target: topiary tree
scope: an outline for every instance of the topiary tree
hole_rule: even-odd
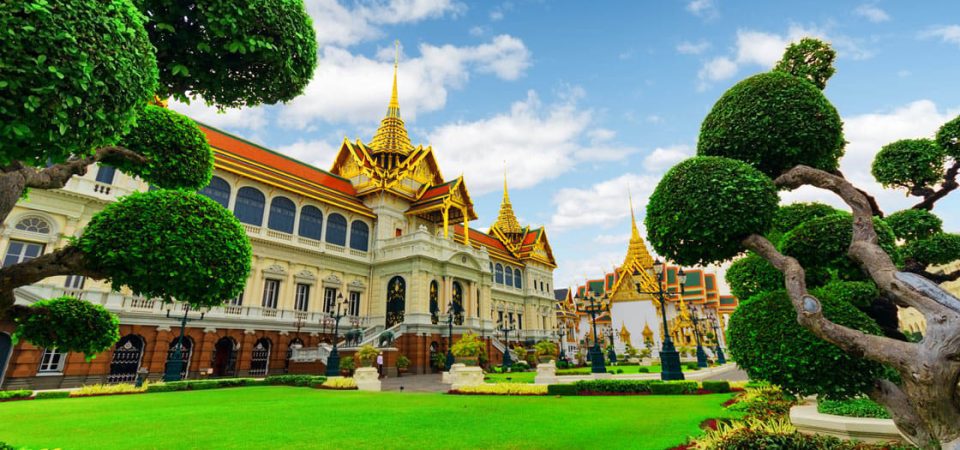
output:
[[[758,225],[754,216],[769,217],[768,194],[756,197],[761,180],[719,180],[711,174],[687,169],[691,162],[682,162],[667,173],[657,187],[646,211],[653,247],[660,254],[683,264],[727,260],[746,250],[760,256],[784,275],[785,295],[760,292],[743,312],[761,321],[768,312],[779,328],[793,320],[817,338],[836,347],[853,362],[884,366],[897,373],[890,378],[870,368],[855,371],[871,379],[847,387],[861,391],[886,407],[903,435],[922,448],[960,449],[960,357],[960,301],[933,282],[960,277],[960,271],[935,276],[922,264],[897,264],[910,259],[931,263],[960,259],[960,239],[939,232],[895,246],[894,229],[881,220],[883,214],[875,201],[836,171],[842,152],[841,125],[834,109],[813,84],[790,75],[818,72],[813,68],[757,75],[737,84],[721,97],[701,126],[700,155],[720,155],[742,161],[764,172],[778,189],[791,190],[808,185],[832,192],[845,202],[851,213],[826,215],[799,221],[775,243],[765,236],[769,228]],[[932,164],[900,168],[892,185],[905,186],[910,194],[923,198],[913,209],[932,210],[935,202],[957,187],[955,179],[960,166],[957,152],[958,118],[940,128],[936,143],[923,142],[928,151],[933,144],[941,149],[943,171],[929,170]],[[894,317],[900,306],[913,307],[927,318],[927,334],[921,342],[908,342],[900,336],[878,335],[879,316]],[[803,368],[756,359],[756,349],[737,353],[738,362],[749,371],[783,379]],[[872,283],[878,298],[870,303],[874,324],[847,322],[832,312],[836,305],[864,306],[874,294],[869,284],[835,284],[850,281]],[[750,321],[738,320],[730,324],[731,345],[756,346],[764,343]],[[931,229],[929,220],[902,215],[895,221],[898,232]],[[830,282],[818,289],[809,288],[805,265],[830,275]],[[792,338],[778,343],[791,355],[819,353]],[[814,380],[798,388],[827,395],[832,391]],[[751,222],[731,234],[724,221]],[[731,214],[722,219],[697,210],[712,208]],[[788,301],[793,311],[774,312]],[[655,197],[659,194],[670,200],[673,209]],[[932,179],[930,172],[942,173],[942,178]],[[840,363],[822,367],[839,370]]]
[[[730,265],[725,274],[725,279],[728,284],[733,295],[740,299],[746,300],[756,295],[782,288],[783,284],[783,274],[767,261],[757,254],[748,252],[747,256],[736,260]]]
[[[833,64],[836,57],[836,53],[829,44],[813,38],[804,38],[797,43],[790,44],[786,50],[782,58],[775,66],[773,70],[784,72],[811,82],[820,89],[824,89],[828,80],[835,71]]]
[[[0,3],[0,199],[0,220],[5,220],[18,200],[30,189],[58,189],[94,164],[109,164],[163,189],[124,197],[97,214],[79,239],[34,259],[0,268],[0,318],[13,319],[18,325],[16,335],[37,345],[94,354],[109,348],[118,339],[116,317],[97,305],[64,298],[36,302],[29,306],[14,306],[14,289],[57,275],[80,275],[110,281],[115,289],[126,286],[137,294],[205,306],[216,305],[240,292],[250,268],[250,248],[244,231],[232,214],[194,191],[209,183],[214,158],[204,135],[193,121],[172,111],[150,104],[157,96],[181,98],[202,96],[206,102],[221,107],[248,106],[289,100],[303,91],[316,65],[316,44],[312,25],[301,0],[244,0],[191,2],[155,0],[24,0]]]
[[[698,145],[698,154],[705,156],[721,156],[744,161],[771,177],[776,177],[786,170],[801,164],[830,172],[837,170],[839,158],[843,155],[845,141],[843,137],[841,120],[836,110],[819,89],[809,82],[784,72],[776,71],[755,75],[736,84],[719,99],[702,123]]]
[[[878,181],[886,187],[900,187],[905,188],[920,195],[942,179],[944,175],[944,160],[947,154],[933,139],[905,139],[894,142],[883,147],[874,159],[872,167],[872,174]]]
[[[927,210],[921,209],[907,209],[889,215],[884,220],[890,227],[892,231],[897,238],[908,242],[929,237],[942,231],[943,222],[939,217]]]

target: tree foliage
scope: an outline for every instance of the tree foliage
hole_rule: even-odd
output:
[[[127,285],[136,295],[183,301],[199,307],[221,305],[225,299],[235,297],[242,289],[250,269],[251,248],[243,228],[232,214],[207,197],[188,191],[159,190],[132,194],[108,206],[94,217],[78,242],[79,248],[89,260],[93,269],[107,275],[115,290]]]
[[[658,253],[680,264],[689,265],[706,264],[728,260],[743,251],[742,240],[751,234],[763,234],[769,230],[779,200],[776,188],[770,178],[745,163],[727,158],[699,156],[683,161],[667,172],[650,197],[645,222],[650,241]]]
[[[702,123],[698,145],[698,155],[721,156],[746,162],[772,177],[776,177],[784,171],[801,164],[828,171],[836,170],[845,145],[840,117],[836,110],[819,89],[809,82],[784,72],[774,71],[753,76],[738,83],[722,95]]]
[[[288,101],[301,94],[314,73],[317,61],[317,44],[311,20],[300,0],[135,0],[149,19],[147,26],[151,40],[156,47],[160,72],[160,95],[171,95],[186,102],[189,97],[199,96],[208,102],[223,107],[236,107]]]
[[[742,301],[761,293],[783,288],[784,278],[781,272],[759,255],[749,251],[747,256],[734,261],[727,270],[725,274],[725,279],[730,288],[732,294]]]
[[[847,252],[852,239],[853,215],[844,212],[812,219],[802,223],[784,235],[780,243],[780,248],[783,253],[795,257],[804,267],[817,267],[826,268],[849,262]],[[874,218],[874,225],[878,235],[881,247],[895,259],[897,252],[895,238],[889,226],[880,219]]]
[[[0,167],[15,161],[42,168],[51,162],[60,162],[75,154],[88,154],[98,147],[112,144],[130,128],[140,107],[153,96],[158,81],[154,51],[143,25],[143,17],[128,0],[20,0],[0,2],[0,149]]]
[[[29,306],[29,314],[22,314],[15,319],[17,327],[13,335],[14,339],[24,339],[40,347],[72,352],[84,353],[89,358],[110,348],[119,338],[119,318],[100,305],[70,297],[60,297],[52,299],[38,301]]]
[[[773,70],[784,72],[809,81],[822,90],[835,71],[833,63],[836,58],[836,53],[828,43],[812,38],[804,38],[799,42],[790,44],[786,50],[782,58],[775,66]]]
[[[775,244],[779,242],[783,235],[796,227],[802,223],[812,219],[834,214],[842,211],[821,203],[813,202],[811,203],[796,203],[780,206],[775,214],[772,228],[768,236]]]
[[[886,187],[903,187],[909,189],[933,186],[944,177],[944,164],[946,153],[937,143],[929,139],[903,139],[884,146],[876,156],[872,165],[872,173],[876,180]]]
[[[909,259],[924,265],[937,265],[946,264],[960,259],[960,235],[951,233],[944,233],[940,232],[927,237],[908,242],[902,249],[904,259]]]
[[[879,364],[849,355],[833,345],[815,336],[796,322],[797,314],[785,291],[779,290],[761,294],[742,302],[731,316],[728,331],[728,344],[730,353],[751,378],[769,381],[796,395],[818,394],[831,398],[844,398],[862,394],[872,388],[874,380],[882,375],[883,367]],[[873,320],[847,302],[826,296],[820,299],[825,316],[833,322],[879,336],[880,330]]]
[[[936,140],[939,146],[950,156],[956,159],[960,159],[960,116],[949,121],[941,126],[936,135]]]
[[[123,171],[139,176],[153,185],[171,189],[181,188],[191,190],[200,190],[209,184],[213,167],[213,155],[205,135],[192,120],[169,109],[156,106],[148,105],[141,113],[136,124],[120,143],[123,147],[143,155],[147,160],[146,164],[132,163],[124,159],[109,160],[105,161]]]
[[[873,281],[848,281],[836,280],[817,288],[811,290],[811,293],[818,298],[829,298],[851,304],[864,312],[869,309],[880,295],[879,290]]]
[[[943,222],[939,217],[927,210],[919,209],[907,209],[888,215],[884,220],[890,227],[892,231],[897,238],[908,242],[926,238],[942,231]]]

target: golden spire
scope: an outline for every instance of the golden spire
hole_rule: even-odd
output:
[[[631,270],[635,269],[643,271],[652,267],[653,259],[647,249],[639,232],[634,211],[632,200],[632,194],[628,188],[628,196],[630,204],[630,209],[632,225],[632,233],[626,257],[622,266],[623,270]],[[635,267],[633,263],[638,263],[640,267]]]
[[[653,333],[650,327],[648,322],[645,322],[645,326],[642,332],[645,342],[647,340],[651,340],[653,335]]]
[[[389,102],[387,112],[379,127],[371,141],[370,146],[375,153],[394,153],[404,155],[409,154],[413,147],[408,136],[404,123],[400,116],[398,94],[397,79],[399,56],[399,41],[396,41],[396,52],[393,82],[391,98]]]
[[[522,233],[522,229],[513,211],[508,192],[506,170],[506,166],[504,169],[504,188],[503,199],[498,218],[491,228],[495,228],[507,235],[518,235]]]

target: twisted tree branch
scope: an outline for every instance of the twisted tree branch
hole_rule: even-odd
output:
[[[867,393],[868,397],[882,405],[890,412],[899,431],[913,444],[919,446],[928,445],[936,440],[929,432],[907,396],[900,387],[888,380],[875,380],[874,388]]]
[[[76,246],[68,246],[21,263],[0,268],[0,316],[6,313],[14,303],[14,290],[19,287],[30,285],[49,277],[63,275],[81,275],[93,279],[101,279],[106,277],[102,274],[90,269],[82,252]]]
[[[956,179],[960,170],[960,160],[958,160],[946,171],[943,182],[938,190],[929,189],[918,191],[922,193],[923,200],[912,207],[912,209],[917,209],[932,210],[935,203],[960,186]]]

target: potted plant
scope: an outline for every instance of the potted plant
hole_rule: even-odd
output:
[[[441,352],[435,352],[432,357],[431,364],[434,369],[438,371],[443,371],[446,365],[446,361],[445,354]]]
[[[345,377],[351,376],[355,367],[354,358],[350,356],[341,358],[340,367],[341,375]]]
[[[410,359],[401,353],[396,360],[396,365],[398,372],[398,377],[404,373],[408,370],[410,363]]]
[[[462,336],[460,340],[451,346],[451,352],[459,363],[461,363],[472,366],[477,366],[480,355],[484,353],[485,347],[483,342],[475,334],[468,332]]]
[[[358,349],[355,355],[356,360],[361,366],[366,367],[372,367],[379,353],[380,353],[378,349],[373,346],[368,344],[363,346]]]
[[[543,340],[536,343],[534,347],[537,358],[539,363],[546,363],[552,360],[557,360],[557,345],[551,341]]]

